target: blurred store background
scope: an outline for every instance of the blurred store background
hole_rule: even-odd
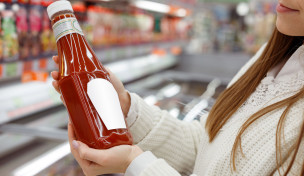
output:
[[[174,117],[187,121],[199,118],[203,114],[211,108],[216,98],[236,73],[268,39],[274,27],[276,0],[84,0],[80,1],[72,0],[73,7],[86,37],[94,49],[102,63],[109,68],[123,81],[129,91],[138,93],[150,104],[156,105],[169,111]],[[51,58],[56,52],[56,46],[46,8],[52,1],[48,0],[0,0],[0,144],[0,175],[7,176],[29,176],[34,175],[47,176],[78,176],[83,175],[70,153],[67,138],[66,128],[68,121],[68,115],[60,100],[59,96],[53,89],[51,85],[50,71],[57,69]]]

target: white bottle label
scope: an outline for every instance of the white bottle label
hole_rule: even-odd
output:
[[[74,17],[70,17],[72,18],[67,18],[60,20],[53,25],[53,29],[56,41],[57,43],[58,41],[58,40],[64,36],[69,35],[67,34],[77,33],[81,35],[84,35],[80,26],[76,18]]]
[[[87,88],[87,92],[90,99],[98,113],[105,125],[108,130],[119,129],[126,129],[126,124],[124,118],[124,117],[120,104],[118,95],[115,89],[112,84],[108,81],[104,79],[93,79],[88,83]]]

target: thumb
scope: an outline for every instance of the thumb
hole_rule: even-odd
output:
[[[84,160],[88,160],[93,162],[96,163],[97,163],[98,158],[97,156],[98,150],[91,148],[90,148],[85,144],[79,141],[74,140],[72,143],[74,148],[78,153],[80,158]]]
[[[105,68],[110,75],[110,80],[112,84],[119,95],[122,91],[123,93],[125,89],[123,83],[117,78],[115,74],[113,74],[113,72],[106,67]]]

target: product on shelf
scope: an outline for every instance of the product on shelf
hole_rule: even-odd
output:
[[[43,8],[42,17],[42,31],[40,37],[42,53],[48,53],[53,52],[57,50],[56,47],[56,42],[53,34],[52,33],[51,25],[47,12],[46,8],[54,1],[52,0],[42,0],[41,5],[42,3]]]
[[[171,16],[152,13],[132,6],[126,6],[121,9],[116,8],[110,5],[106,7],[94,2],[86,3],[80,0],[72,1],[76,17],[89,43],[97,49],[106,48],[106,52],[102,52],[104,58],[108,61],[120,58],[127,58],[144,54],[151,51],[149,49],[144,51],[141,47],[135,46],[138,44],[167,41],[172,40],[187,39],[189,23],[181,18],[175,18]],[[2,76],[9,79],[12,75],[21,76],[24,61],[34,60],[49,59],[51,55],[54,55],[57,50],[57,46],[55,38],[51,31],[51,25],[46,11],[46,7],[56,0],[0,0],[0,63],[4,63],[4,73],[7,70],[6,63],[16,62],[19,58],[17,73],[13,73],[9,68],[8,74]],[[48,62],[47,68],[38,68],[34,63],[33,71],[49,71],[56,67],[52,62]]]
[[[29,55],[29,40],[30,40],[28,36],[28,22],[27,17],[28,13],[27,11],[26,4],[29,2],[25,0],[19,0],[19,5],[15,4],[15,5],[19,7],[18,11],[15,13],[16,19],[16,26],[18,35],[19,47],[19,58],[22,60],[28,57]]]
[[[43,12],[42,21],[42,32],[40,37],[42,48],[42,52],[47,53],[52,51],[55,47],[54,46],[54,42],[52,41],[56,41],[51,37],[53,36],[51,32],[51,25],[49,21],[48,15],[46,11]]]
[[[146,42],[151,42],[153,39],[153,33],[154,17],[145,13],[137,11],[133,11],[128,13],[117,11],[102,7],[98,6],[90,6],[88,9],[88,22],[93,28],[93,39],[92,43],[96,46],[105,45],[122,45],[131,44],[129,45]],[[115,21],[115,23],[112,22]]]
[[[127,127],[119,102],[118,96],[114,88],[110,82],[109,74],[98,60],[94,52],[88,44],[76,19],[71,5],[69,1],[57,1],[48,7],[48,14],[51,19],[54,33],[56,38],[60,63],[59,65],[60,75],[59,87],[70,116],[71,121],[74,127],[77,139],[94,148],[104,149],[119,145],[125,144],[132,145],[132,138]]]
[[[72,6],[74,10],[74,13],[84,34],[85,34],[86,38],[90,45],[91,43],[92,45],[93,37],[93,26],[88,23],[87,8],[85,5],[86,4],[82,1],[75,1],[77,2],[73,2]]]
[[[31,55],[35,57],[36,56],[38,56],[41,52],[41,45],[40,34],[42,27],[42,11],[41,0],[30,0],[30,4],[31,4],[29,11],[29,16],[30,30],[31,42],[30,40],[31,46]]]
[[[18,64],[15,62],[11,63],[5,64],[5,71],[4,75],[7,77],[16,77],[18,74]]]
[[[2,17],[0,14],[0,64],[2,62],[3,58],[3,41],[2,30],[2,26],[1,23],[2,25],[1,21]],[[1,79],[1,75],[0,77]]]
[[[259,50],[262,45],[268,41],[273,31],[273,27],[275,26],[276,16],[276,8],[277,2],[275,1],[265,1],[251,0],[249,4],[250,9],[251,9],[249,14],[245,17],[245,22],[248,26],[248,30],[246,31],[246,35],[244,35],[243,40],[246,50],[249,54],[254,54]]]
[[[88,21],[93,27],[93,29],[92,33],[93,37],[92,44],[95,46],[106,45],[107,43],[110,44],[110,40],[111,26],[110,27],[107,23],[107,19],[110,19],[111,21],[112,16],[111,18],[112,15],[110,11],[104,8],[97,6],[90,6],[88,9]]]
[[[9,59],[14,57],[18,58],[18,50],[19,46],[18,43],[16,27],[15,23],[14,12],[11,10],[5,10],[1,12],[2,19],[2,23],[3,39],[4,43],[3,41],[3,58],[5,59]]]

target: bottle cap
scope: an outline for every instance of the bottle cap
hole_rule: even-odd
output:
[[[65,10],[72,11],[73,13],[73,9],[72,6],[70,2],[66,0],[60,0],[58,1],[57,1],[48,6],[47,9],[48,15],[50,19],[51,19],[53,15],[61,11],[67,11]]]

